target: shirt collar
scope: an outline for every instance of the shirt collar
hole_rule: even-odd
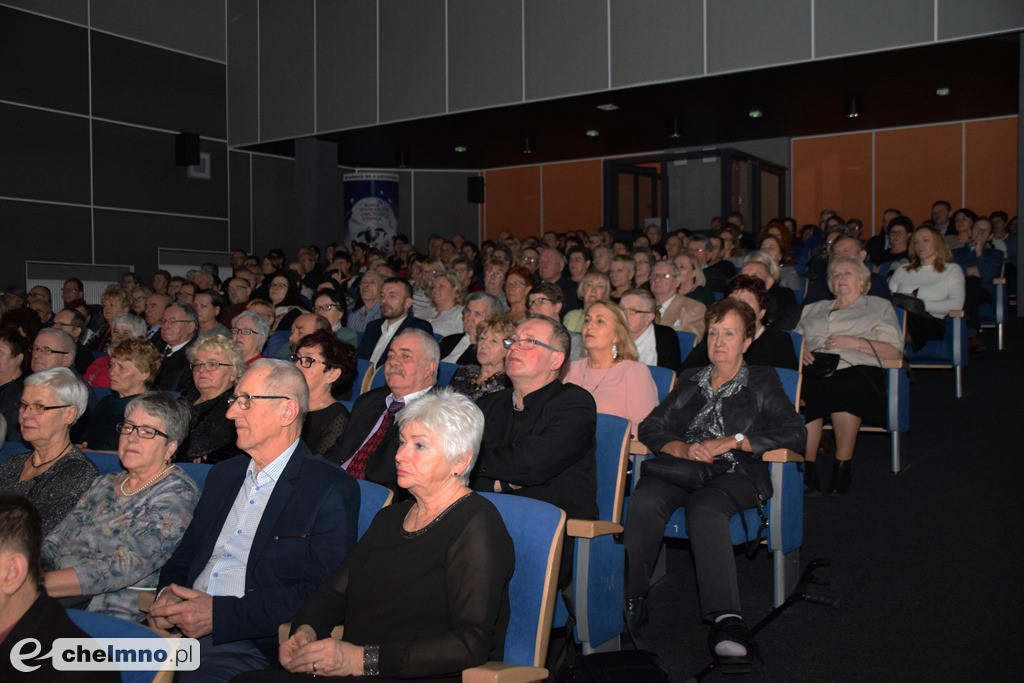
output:
[[[247,475],[255,484],[265,484],[269,482],[267,481],[276,483],[284,469],[287,465],[295,451],[299,442],[297,437],[283,453],[257,473],[255,461],[250,461],[247,471]]]

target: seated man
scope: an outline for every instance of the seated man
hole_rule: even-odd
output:
[[[527,297],[527,308],[530,314],[546,316],[556,320],[562,320],[564,309],[564,294],[557,284],[546,282],[541,282],[532,288]],[[582,356],[582,338],[579,332],[569,332],[570,338],[570,351],[568,361],[576,360]]]
[[[74,366],[78,373],[82,374],[95,359],[92,354],[81,342],[87,327],[87,322],[84,316],[74,309],[66,308],[56,313],[52,322],[52,327],[61,329],[70,335],[76,344]]]
[[[680,270],[673,262],[662,260],[653,264],[650,279],[650,290],[655,297],[662,324],[676,331],[693,332],[697,339],[703,338],[706,328],[704,318],[706,309],[705,305],[695,299],[679,294]]]
[[[398,447],[397,413],[408,404],[429,392],[435,385],[439,351],[437,343],[430,334],[413,327],[396,334],[383,367],[386,385],[370,391],[358,397],[337,451],[342,459],[337,462],[353,476],[387,486],[404,496],[406,492],[398,490],[395,457]]]
[[[759,279],[764,283],[770,298],[765,319],[765,325],[774,329],[783,330],[792,330],[800,320],[801,308],[797,303],[793,290],[778,284],[779,272],[779,267],[769,255],[759,251],[754,251],[749,254],[746,261],[740,269],[740,274],[750,275]]]
[[[454,334],[446,336],[440,340],[440,353],[442,361],[465,365],[477,365],[476,350],[476,329],[480,322],[495,315],[501,315],[503,308],[501,302],[497,298],[483,292],[473,292],[467,296],[462,315],[464,332],[460,334]]]
[[[434,334],[429,322],[419,318],[412,313],[413,303],[412,288],[408,282],[393,277],[385,280],[381,289],[380,310],[380,319],[367,324],[363,338],[357,350],[357,357],[370,360],[375,367],[380,367],[388,356],[388,350],[396,334],[410,328],[420,329],[429,334]]]
[[[32,348],[31,369],[33,373],[57,367],[66,367],[89,388],[87,409],[74,424],[71,430],[71,438],[76,444],[81,441],[89,422],[89,418],[94,414],[99,398],[77,370],[74,364],[77,347],[71,335],[56,327],[40,329]]]
[[[983,303],[989,303],[995,300],[996,292],[995,279],[1002,275],[1004,254],[992,244],[992,222],[985,216],[978,218],[971,227],[970,240],[967,244],[952,250],[953,261],[965,272],[965,298],[964,309],[970,334],[969,343],[970,350],[977,351],[984,349],[979,336],[980,324],[979,306]]]
[[[155,387],[160,390],[169,391],[176,391],[182,394],[187,393],[193,386],[193,376],[185,349],[195,340],[198,328],[198,319],[196,311],[191,304],[178,302],[165,307],[164,317],[160,321],[160,338],[163,343],[162,348],[165,355],[156,379]],[[157,344],[158,350],[162,346]]]
[[[235,422],[239,447],[247,453],[216,464],[210,472],[192,520],[178,547],[160,573],[159,594],[149,613],[150,625],[161,630],[176,629],[188,637],[200,639],[201,661],[199,670],[177,673],[177,682],[228,680],[237,673],[273,666],[277,660],[277,628],[290,619],[302,598],[330,575],[355,543],[360,496],[357,481],[309,450],[299,437],[308,405],[308,389],[302,374],[293,364],[264,358],[253,363],[237,383],[227,417]]]
[[[486,395],[477,401],[485,417],[485,427],[478,462],[473,471],[472,485],[476,490],[511,493],[545,501],[563,509],[570,518],[597,518],[595,456],[596,404],[591,394],[578,385],[561,383],[559,376],[569,351],[569,334],[561,323],[545,316],[530,315],[518,325],[507,354],[506,371],[513,387]],[[572,542],[564,545],[559,585],[564,586],[571,577]]]
[[[0,680],[14,681],[29,678],[48,681],[108,681],[112,683],[122,681],[119,671],[59,671],[55,669],[49,656],[41,657],[50,653],[56,638],[88,638],[87,634],[74,624],[58,601],[41,591],[40,563],[42,539],[42,525],[39,513],[24,496],[0,492],[0,568],[0,640]],[[35,657],[24,657],[18,663],[33,673],[16,670],[12,658],[12,651],[24,639],[35,639],[38,643]],[[19,647],[22,655],[33,652],[33,645]]]
[[[273,357],[283,360],[289,360],[294,353],[300,340],[307,335],[319,330],[330,330],[330,324],[326,317],[314,313],[303,313],[296,317],[292,324],[287,344],[281,344],[274,352]]]
[[[664,367],[678,372],[682,361],[679,338],[672,328],[655,322],[658,316],[655,298],[649,290],[641,287],[628,290],[621,299],[620,305],[626,316],[632,336],[637,348],[638,360],[644,364]]]

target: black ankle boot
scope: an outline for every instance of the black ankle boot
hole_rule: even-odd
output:
[[[828,493],[842,494],[846,494],[851,486],[852,472],[852,460],[843,461],[835,460],[833,466],[833,471]]]
[[[631,628],[638,629],[647,624],[649,617],[648,609],[646,605],[646,601],[644,597],[636,597],[626,599],[625,614]]]
[[[816,463],[813,461],[806,461],[803,463],[804,471],[804,494],[811,497],[820,496],[821,492],[820,482],[816,470]]]

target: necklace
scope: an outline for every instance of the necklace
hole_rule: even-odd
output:
[[[594,387],[588,390],[591,394],[595,394],[597,390],[608,376],[611,369],[614,365],[607,368],[591,368],[591,367],[588,361],[584,360],[584,367],[582,380],[584,384],[584,388],[586,388],[588,370],[603,371],[604,375],[599,379]]]
[[[149,487],[154,483],[162,476],[169,471],[175,468],[176,466],[172,464],[160,472],[132,493],[127,493],[125,490],[125,485],[129,478],[127,474],[120,484],[119,488],[122,495],[126,497],[131,497],[135,495]]]
[[[70,441],[69,441],[65,448],[55,457],[38,464],[36,464],[30,457],[30,460],[32,467],[37,469],[42,467],[58,459],[64,455],[71,449],[72,445]]]

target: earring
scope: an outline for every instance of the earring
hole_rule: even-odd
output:
[[[453,472],[453,477],[457,477],[456,478],[459,476],[459,472],[458,471],[454,471],[456,472]]]
[[[611,352],[613,360],[617,359],[618,354],[617,345],[613,345]]]

